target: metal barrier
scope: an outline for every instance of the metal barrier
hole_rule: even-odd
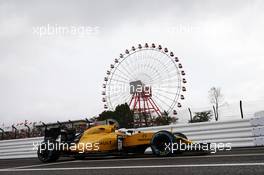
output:
[[[139,131],[151,132],[155,131],[166,130],[172,132],[180,132],[184,134],[191,140],[195,142],[219,143],[230,143],[232,147],[247,147],[264,146],[264,116],[262,117],[239,120],[233,120],[218,122],[208,122],[194,123],[186,124],[172,125],[153,127],[140,128]]]
[[[261,117],[248,119],[238,120],[225,121],[221,122],[208,122],[185,124],[180,124],[163,126],[153,127],[139,128],[138,130],[147,132],[151,131],[154,132],[162,130],[167,130],[173,132],[181,132],[185,134],[188,138],[196,142],[224,143],[231,143],[231,147],[249,147],[264,146],[264,116]],[[33,143],[35,144],[40,143],[43,139],[43,137],[37,137],[35,138],[18,139],[10,140],[6,140],[0,141],[0,159],[20,158],[24,158],[35,157],[37,156]]]
[[[0,159],[4,159],[19,158],[24,158],[37,157],[36,150],[34,150],[34,146],[33,143],[35,144],[40,143],[43,139],[43,137],[37,137],[33,138],[17,139],[10,140],[6,140],[0,141]]]

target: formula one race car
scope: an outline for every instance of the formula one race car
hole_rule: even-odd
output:
[[[57,160],[61,156],[72,156],[78,159],[83,159],[88,156],[96,154],[109,155],[117,155],[140,154],[144,154],[145,150],[150,146],[153,154],[159,156],[170,156],[182,152],[178,149],[174,149],[175,143],[188,144],[192,143],[186,136],[181,133],[172,133],[167,131],[149,132],[143,132],[135,130],[116,130],[117,128],[116,124],[109,125],[99,125],[88,129],[81,134],[77,135],[74,130],[59,128],[54,128],[46,129],[45,132],[44,141],[39,145],[37,153],[40,161],[45,162],[52,162]]]

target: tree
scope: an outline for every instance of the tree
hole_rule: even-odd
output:
[[[132,128],[133,126],[134,118],[134,114],[132,110],[130,110],[130,108],[127,103],[119,105],[115,108],[115,114],[117,118],[116,120],[119,122],[120,127],[128,128]]]
[[[127,103],[125,103],[117,106],[114,111],[103,111],[100,115],[99,113],[99,117],[95,118],[99,121],[100,121],[108,119],[112,119],[116,120],[121,128],[129,128],[133,127],[133,123],[134,119],[133,114],[134,116],[133,111],[131,111]]]
[[[172,123],[176,123],[178,119],[179,118],[169,116],[168,112],[166,111],[165,110],[162,116],[159,116],[155,118],[155,122],[158,126],[161,125],[168,125]]]
[[[193,120],[189,120],[189,123],[193,123],[202,122],[210,121],[212,118],[212,114],[210,110],[209,111],[197,112],[195,112],[195,114],[193,118],[191,119]]]
[[[109,111],[111,110],[107,111],[103,111],[100,115],[99,113],[99,117],[96,118],[96,120],[101,121],[109,119],[115,119],[116,121],[116,116],[114,111]]]
[[[223,94],[222,96],[221,90],[220,88],[212,87],[209,91],[209,99],[210,101],[213,105],[215,113],[215,120],[218,121],[219,117],[219,107],[222,102],[223,98]]]

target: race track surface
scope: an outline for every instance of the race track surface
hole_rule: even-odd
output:
[[[33,175],[33,174],[44,175],[56,174],[61,175],[74,175],[85,174],[94,175],[98,174],[103,175],[109,174],[122,175],[140,174],[149,175],[162,174],[166,175],[173,174],[188,174],[203,175],[208,174],[212,175],[217,174],[231,175],[238,174],[257,174],[264,175],[264,147],[259,148],[244,148],[234,150],[227,152],[218,152],[217,154],[205,155],[188,154],[172,157],[155,157],[150,155],[146,155],[139,157],[132,156],[123,158],[117,157],[104,157],[88,158],[84,160],[75,160],[72,158],[61,158],[58,162],[46,164],[39,162],[37,158],[23,159],[16,159],[0,160],[0,174],[5,175],[9,174],[14,175],[24,174]]]

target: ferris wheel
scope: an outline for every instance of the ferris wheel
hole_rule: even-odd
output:
[[[161,116],[163,111],[170,113],[177,114],[175,107],[179,108],[182,106],[180,100],[184,100],[184,93],[187,88],[183,85],[186,83],[185,72],[182,65],[179,61],[179,58],[166,48],[164,48],[160,45],[151,44],[145,43],[144,45],[138,44],[137,48],[133,46],[129,49],[125,50],[125,52],[120,54],[118,58],[114,59],[114,63],[110,65],[109,70],[107,70],[103,85],[102,98],[104,105],[104,109],[109,110],[113,110],[118,105],[126,103],[129,104],[130,108],[136,113],[146,113]]]

